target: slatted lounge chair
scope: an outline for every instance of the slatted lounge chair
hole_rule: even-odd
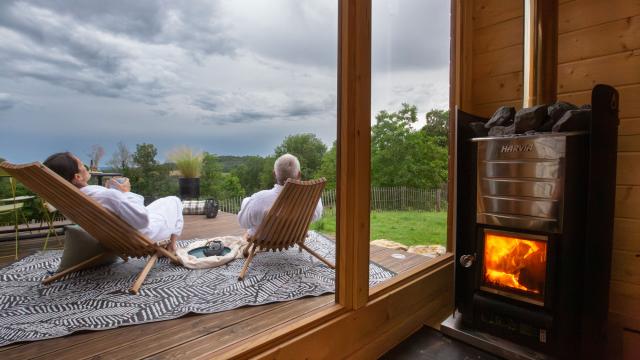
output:
[[[238,280],[243,280],[246,272],[257,250],[276,251],[285,250],[296,245],[305,250],[335,270],[335,265],[331,263],[304,244],[312,217],[325,185],[326,180],[322,178],[317,180],[303,181],[288,179],[273,205],[266,215],[253,236],[248,238],[249,248],[248,256],[241,271]]]
[[[137,294],[148,273],[155,264],[159,256],[166,256],[175,263],[179,263],[179,258],[164,248],[169,242],[155,243],[117,216],[83,193],[73,185],[39,162],[20,165],[3,162],[0,166],[4,170],[52,205],[69,219],[79,225],[86,231],[100,242],[109,251],[102,254],[97,255],[77,265],[60,272],[43,280],[44,285],[60,279],[69,274],[89,267],[96,263],[104,257],[115,253],[127,262],[129,257],[150,257],[146,264],[129,290],[132,294]]]

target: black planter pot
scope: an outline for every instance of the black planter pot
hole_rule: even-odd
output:
[[[198,178],[179,178],[179,186],[180,198],[184,200],[187,199],[194,199],[199,198],[200,192],[200,185],[199,187],[200,179]]]

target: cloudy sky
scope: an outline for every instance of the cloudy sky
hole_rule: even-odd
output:
[[[41,161],[52,152],[69,150],[85,158],[94,143],[106,148],[105,162],[110,158],[118,142],[124,142],[132,151],[139,142],[156,144],[161,160],[173,148],[183,145],[222,155],[269,155],[286,135],[307,132],[314,133],[328,145],[336,138],[337,1],[325,0],[94,0],[39,0],[19,1],[1,0],[0,6],[0,156],[15,162]],[[372,115],[383,109],[394,111],[403,102],[415,103],[422,114],[432,108],[446,108],[448,104],[449,6],[448,0],[373,0],[373,68]]]

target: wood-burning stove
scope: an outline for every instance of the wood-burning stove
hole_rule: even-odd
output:
[[[459,111],[457,115],[456,254],[456,306],[466,328],[480,330],[546,354],[562,358],[577,355],[597,358],[601,353],[607,312],[613,218],[617,123],[617,92],[611,87],[599,85],[593,90],[591,131],[559,132],[500,137],[475,137],[471,123],[487,120]]]

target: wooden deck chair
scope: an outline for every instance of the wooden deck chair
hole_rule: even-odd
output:
[[[285,250],[295,245],[299,245],[300,251],[305,250],[335,270],[335,265],[331,263],[304,244],[312,217],[325,185],[326,180],[322,178],[317,180],[303,181],[288,179],[279,195],[253,236],[248,237],[249,246],[249,253],[239,276],[238,280],[242,281],[257,249],[269,251]]]
[[[179,259],[164,247],[167,243],[155,243],[123,220],[80,191],[80,190],[45,166],[38,162],[20,165],[3,162],[0,166],[4,170],[52,205],[69,219],[79,225],[102,244],[109,251],[102,254],[97,255],[77,265],[44,279],[42,284],[47,284],[60,279],[70,273],[89,267],[110,254],[116,254],[126,261],[131,257],[140,257],[151,256],[129,290],[132,294],[137,294],[149,271],[155,264],[159,256],[166,256],[175,263],[179,263]]]

